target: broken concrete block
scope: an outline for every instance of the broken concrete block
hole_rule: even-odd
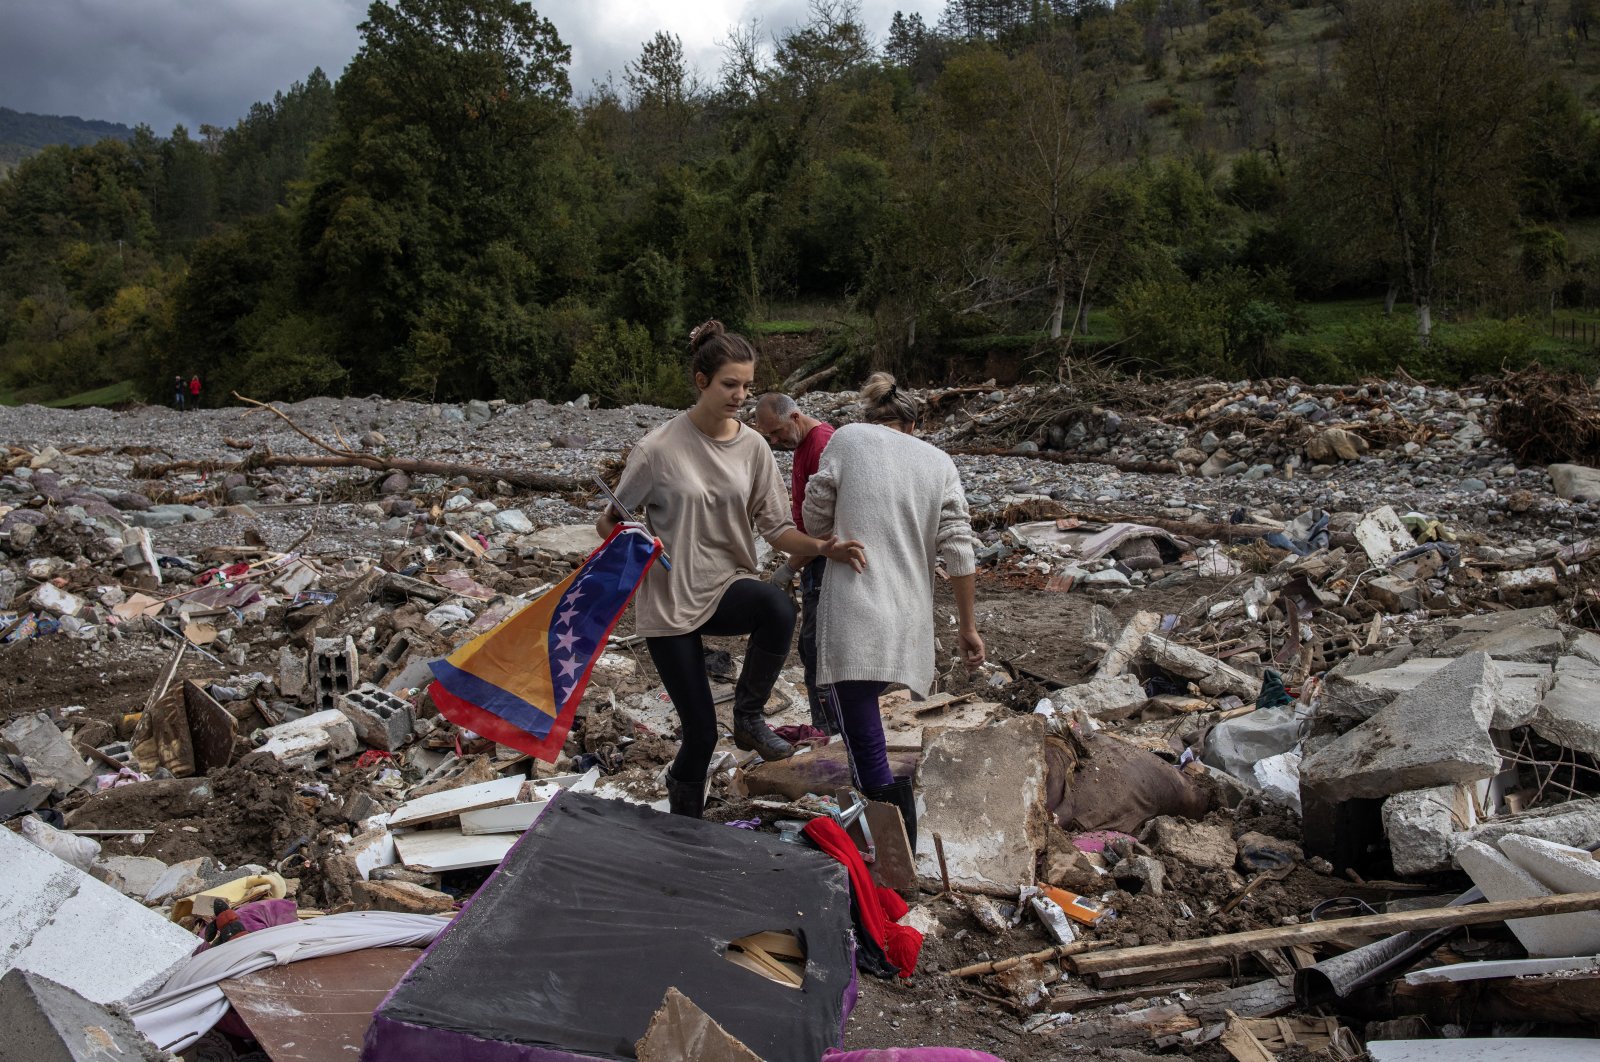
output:
[[[1261,681],[1225,663],[1196,650],[1178,644],[1152,633],[1146,634],[1140,644],[1142,656],[1162,669],[1194,681],[1202,692],[1210,696],[1233,694],[1246,701],[1254,701],[1260,692]]]
[[[352,637],[346,636],[340,638],[315,638],[311,658],[311,671],[315,704],[319,711],[336,709],[339,697],[353,690],[359,682],[359,656]]]
[[[310,770],[356,754],[360,747],[354,726],[337,708],[318,712],[268,728],[262,732],[267,740],[257,750],[269,753],[287,765]]]
[[[1572,893],[1600,891],[1600,864],[1587,849],[1557,844],[1517,833],[1502,838],[1498,846],[1501,852],[1549,888],[1559,893]]]
[[[368,910],[427,915],[453,912],[455,899],[445,893],[405,881],[377,881],[365,880],[354,882],[352,887],[357,910]]]
[[[398,750],[411,736],[414,723],[411,704],[369,682],[338,698],[337,709],[348,718],[362,741],[375,748],[390,751]]]
[[[1165,815],[1152,820],[1148,845],[1158,855],[1179,860],[1194,866],[1220,870],[1232,870],[1237,858],[1237,848],[1228,825],[1219,822],[1191,821]]]
[[[1453,662],[1450,657],[1413,657],[1391,667],[1349,674],[1338,668],[1330,673],[1324,685],[1322,710],[1368,719],[1404,692],[1412,689]],[[1538,711],[1541,699],[1553,681],[1551,669],[1547,664],[1497,661],[1496,666],[1502,676],[1501,696],[1495,701],[1491,729],[1503,730],[1527,724]]]
[[[1600,910],[1568,914],[1509,920],[1506,924],[1532,957],[1587,955],[1600,954]],[[1456,859],[1491,902],[1551,896],[1554,892],[1501,852],[1480,842],[1469,842],[1456,851]]]
[[[159,988],[174,969],[186,961],[196,944],[194,936],[160,915],[5,829],[0,829],[0,928],[0,970],[20,969],[55,980],[95,1003],[135,1002]]]
[[[1124,674],[1138,655],[1144,638],[1159,629],[1162,618],[1158,612],[1137,612],[1113,641],[1096,670],[1094,678],[1107,678]]]
[[[1551,664],[1564,652],[1566,637],[1558,628],[1529,625],[1507,625],[1481,632],[1465,632],[1446,642],[1440,650],[1444,653],[1484,652],[1497,661],[1537,662]]]
[[[544,529],[525,536],[520,540],[519,548],[530,548],[544,550],[558,557],[585,558],[602,543],[591,524],[585,523]]]
[[[919,875],[937,877],[940,871],[932,840],[935,831],[941,835],[950,878],[955,883],[1009,886],[1032,882],[1038,853],[1045,849],[1049,816],[1046,798],[1046,721],[1038,715],[1017,716],[981,729],[930,731],[925,737],[922,761],[917,773],[921,809],[916,856]]]
[[[1374,567],[1385,567],[1392,556],[1415,547],[1415,541],[1392,507],[1385,505],[1365,515],[1357,525],[1353,534]]]
[[[1532,722],[1532,729],[1542,737],[1566,748],[1592,755],[1600,755],[1600,681],[1580,678],[1568,671],[1557,674],[1554,683],[1543,696]]]
[[[0,1062],[153,1062],[170,1057],[150,1043],[120,1008],[111,1008],[91,1001],[75,991],[48,978],[19,969],[13,969],[0,978],[0,1013],[5,1015],[6,1031],[0,1038]]]
[[[1126,673],[1114,676],[1098,676],[1080,684],[1053,691],[1050,696],[1060,709],[1069,712],[1078,708],[1091,716],[1103,718],[1121,718],[1131,713],[1145,703],[1147,696],[1142,685],[1135,676]]]
[[[159,859],[137,856],[103,856],[95,862],[90,872],[94,877],[111,885],[128,896],[142,900],[148,895],[158,880],[168,869],[168,864]]]
[[[1399,613],[1417,610],[1423,606],[1423,589],[1414,581],[1391,575],[1370,578],[1364,585],[1369,599],[1386,613]]]
[[[1584,630],[1578,630],[1571,635],[1568,645],[1568,652],[1574,656],[1600,668],[1600,635]]]
[[[1330,464],[1336,461],[1356,461],[1369,447],[1367,441],[1359,435],[1346,429],[1331,427],[1311,436],[1305,444],[1306,456],[1315,463]]]
[[[280,648],[275,674],[275,684],[278,691],[283,697],[292,700],[299,700],[304,697],[310,684],[309,670],[305,654],[291,646],[287,645]]]
[[[1536,837],[1561,845],[1584,847],[1600,841],[1600,798],[1589,798],[1487,820],[1471,830],[1467,838],[1495,845],[1500,839],[1513,834]]]
[[[1477,824],[1476,807],[1466,786],[1454,785],[1396,794],[1385,801],[1382,810],[1383,825],[1388,838],[1395,870],[1401,874],[1427,874],[1451,869],[1457,838]]]
[[[1534,567],[1526,569],[1500,572],[1496,577],[1495,582],[1496,589],[1503,599],[1520,595],[1553,590],[1558,586],[1557,573],[1553,567]]]
[[[1316,789],[1321,799],[1338,802],[1355,798],[1385,797],[1398,793],[1490,777],[1500,769],[1500,755],[1487,732],[1503,687],[1500,672],[1484,653],[1470,653],[1398,697],[1368,721],[1343,734],[1303,760],[1300,773],[1302,789]]]
[[[0,730],[0,736],[11,743],[22,757],[35,783],[49,784],[58,798],[63,797],[92,777],[94,771],[50,719],[47,713],[41,711],[13,719]]]

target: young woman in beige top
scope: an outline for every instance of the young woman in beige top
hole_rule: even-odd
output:
[[[748,341],[710,320],[691,333],[692,373],[699,396],[694,407],[646,435],[632,450],[615,493],[622,506],[639,511],[672,558],[671,570],[653,565],[636,597],[636,624],[682,723],[682,742],[667,776],[671,812],[697,817],[703,812],[705,775],[717,740],[716,714],[703,659],[702,636],[750,635],[734,698],[734,739],[738,749],[758,751],[765,759],[782,759],[794,751],[765,724],[762,711],[790,651],[796,615],[786,593],[759,578],[753,533],[759,533],[771,546],[802,558],[820,555],[859,571],[866,567],[862,543],[809,537],[795,528],[773,456],[762,436],[736,419],[753,383],[755,355]],[[607,537],[622,515],[609,508],[598,521],[598,532]]]

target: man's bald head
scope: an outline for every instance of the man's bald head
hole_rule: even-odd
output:
[[[769,392],[760,398],[756,407],[756,412],[758,416],[765,413],[775,418],[787,418],[790,414],[798,411],[799,407],[795,400],[790,396],[781,392]]]

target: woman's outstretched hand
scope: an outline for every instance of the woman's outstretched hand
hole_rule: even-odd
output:
[[[848,565],[858,573],[863,572],[867,566],[864,544],[855,540],[842,541],[834,535],[820,541],[820,554],[835,562]]]

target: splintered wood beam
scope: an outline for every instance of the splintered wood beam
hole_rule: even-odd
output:
[[[1400,932],[1502,922],[1506,920],[1600,910],[1600,891],[1561,895],[1339,919],[1077,955],[1070,960],[1077,973],[1083,974],[1243,954],[1263,949],[1323,942],[1356,936],[1385,937]]]

